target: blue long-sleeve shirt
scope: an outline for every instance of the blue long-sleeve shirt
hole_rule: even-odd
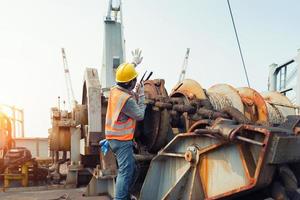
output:
[[[140,121],[144,119],[144,117],[146,106],[144,102],[145,102],[145,96],[143,95],[138,97],[138,100],[136,100],[133,96],[129,98],[123,107],[120,114],[118,118],[118,121],[124,121],[128,120],[129,117],[135,120]],[[122,89],[124,90],[123,87]]]

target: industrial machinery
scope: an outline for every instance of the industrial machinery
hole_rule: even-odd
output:
[[[59,183],[62,175],[59,170],[60,169],[60,165],[68,161],[67,158],[67,152],[70,151],[70,127],[74,126],[74,122],[71,118],[71,113],[65,110],[60,110],[60,106],[51,109],[52,128],[50,129],[49,130],[49,138],[50,156],[52,157],[52,161],[53,165],[49,168],[50,174],[51,172],[49,179],[53,181],[55,183]]]
[[[217,199],[248,195],[252,195],[254,191],[268,188],[267,192],[261,192],[262,195],[287,195],[291,191],[295,193],[298,183],[298,172],[291,169],[299,162],[300,156],[298,152],[300,139],[298,135],[300,117],[295,115],[297,108],[284,96],[276,92],[270,92],[261,94],[250,88],[235,88],[226,84],[215,85],[205,90],[194,80],[186,79],[174,87],[170,95],[167,95],[163,79],[145,81],[145,91],[147,108],[144,120],[137,125],[135,136],[138,145],[135,151],[135,158],[140,169],[135,188],[141,199],[174,199],[174,195],[180,199]],[[111,152],[104,156],[99,150],[98,142],[104,137],[104,130],[94,131],[88,127],[97,129],[104,123],[106,107],[106,99],[102,93],[95,68],[86,70],[82,105],[77,105],[70,118],[70,139],[57,140],[56,145],[63,141],[70,141],[71,159],[67,180],[67,184],[78,185],[81,179],[79,174],[85,170],[92,173],[92,178],[87,188],[86,195],[114,195],[114,181],[117,171],[116,160]],[[283,188],[279,194],[272,194],[279,188]],[[95,157],[93,161],[86,159]]]
[[[300,174],[297,166],[300,160],[300,139],[298,135],[300,130],[300,117],[295,115],[298,108],[291,103],[288,98],[277,92],[260,93],[249,87],[235,88],[226,84],[218,84],[204,90],[197,81],[188,79],[181,80],[168,95],[163,78],[145,81],[146,110],[144,120],[138,123],[135,133],[136,145],[134,149],[135,157],[138,168],[133,191],[141,199],[226,199],[241,197],[251,199],[255,198],[260,199],[271,196],[275,199],[300,197],[296,190],[299,182]],[[114,197],[115,178],[117,173],[117,164],[113,154],[110,150],[105,156],[100,150],[99,141],[105,138],[104,127],[107,104],[107,95],[115,80],[115,68],[125,60],[121,2],[109,0],[108,13],[104,21],[105,34],[104,43],[104,54],[100,82],[97,69],[85,69],[81,104],[76,104],[71,112],[64,111],[57,107],[52,109],[52,127],[49,131],[50,149],[53,153],[55,163],[52,174],[59,182],[61,178],[59,168],[60,164],[68,161],[67,152],[71,152],[66,181],[66,185],[75,187],[88,182],[85,195],[89,196],[106,195]]]
[[[38,167],[38,162],[33,157],[32,159],[31,153],[27,148],[23,147],[16,147],[14,139],[12,136],[12,121],[7,115],[0,111],[0,167],[1,181],[3,177],[4,183],[3,187],[4,189],[10,186],[12,182],[20,182],[22,186],[29,186],[29,181],[31,180],[35,182],[42,180],[47,176],[48,170]]]
[[[12,181],[20,181],[22,186],[24,187],[29,186],[29,176],[31,176],[31,179],[37,180],[37,162],[33,159],[29,150],[23,147],[19,147],[17,148],[13,148],[9,150],[8,151],[5,155],[4,158],[4,169],[5,167],[4,176],[4,188],[5,188],[9,187]]]
[[[103,133],[103,127],[105,115],[105,110],[107,102],[105,96],[107,96],[109,90],[115,83],[115,70],[125,59],[122,17],[121,1],[109,0],[107,15],[104,20],[104,41],[103,62],[101,70],[101,78],[102,88],[100,85],[100,81],[98,77],[98,71],[95,69],[86,69],[84,76],[82,103],[75,105],[71,112],[61,110],[59,106],[52,109],[52,127],[49,131],[50,147],[50,151],[53,152],[54,160],[54,166],[50,169],[54,171],[52,176],[58,183],[62,177],[59,171],[59,165],[67,161],[67,152],[70,152],[70,164],[68,168],[67,178],[66,182],[68,186],[76,186],[84,183],[90,179],[91,175],[99,162],[99,140],[104,138]]]
[[[269,195],[276,199],[281,196],[292,191],[294,196],[298,185],[297,174],[284,164],[299,163],[299,154],[296,149],[299,139],[297,128],[300,117],[294,115],[296,109],[286,97],[276,92],[272,92],[261,95],[251,88],[240,88],[236,89],[226,84],[219,84],[205,90],[194,80],[185,80],[176,86],[168,98],[152,97],[146,95],[149,100],[147,109],[159,110],[163,111],[168,110],[170,123],[174,137],[167,145],[162,145],[160,150],[152,160],[140,193],[140,199],[217,199],[249,196],[254,198],[253,192],[264,188],[268,188],[267,192],[254,193],[260,199]],[[160,132],[158,140],[164,140],[166,133]]]

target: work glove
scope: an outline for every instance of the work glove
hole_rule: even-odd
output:
[[[109,149],[109,144],[107,140],[105,139],[104,139],[100,141],[99,144],[100,147],[102,152],[104,155],[104,157],[107,153]]]
[[[131,52],[133,57],[132,60],[132,64],[136,65],[135,66],[135,67],[141,63],[143,59],[143,57],[141,57],[141,54],[143,52],[139,49],[135,49],[135,50]]]

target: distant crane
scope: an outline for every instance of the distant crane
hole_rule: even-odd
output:
[[[74,105],[76,101],[75,100],[74,92],[73,89],[71,79],[70,73],[67,60],[64,48],[60,49],[62,50],[63,63],[65,78],[67,90],[68,100],[70,108],[71,109]]]
[[[178,83],[182,82],[185,78],[187,66],[188,64],[188,60],[189,56],[190,48],[187,48],[187,49],[184,59],[181,72],[179,78]]]

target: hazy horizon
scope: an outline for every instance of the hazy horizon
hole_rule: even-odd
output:
[[[107,10],[107,0],[92,0],[88,1],[78,0],[13,0],[9,1],[0,1],[0,66],[1,72],[0,87],[1,91],[0,104],[15,105],[25,110],[25,136],[32,137],[47,137],[50,126],[50,108],[57,105],[57,96],[67,101],[67,95],[62,62],[61,47],[65,48],[76,98],[80,102],[81,98],[84,68],[89,67],[97,68],[99,73],[102,57],[103,19]],[[247,86],[226,1],[214,0],[169,0],[157,1],[135,0],[123,0],[124,36],[125,34],[127,59],[131,60],[130,51],[136,48],[142,48],[144,60],[142,64],[138,69],[142,74],[145,70],[154,72],[153,78],[164,78],[168,92],[175,85],[178,79],[186,48],[191,49],[186,77],[197,80],[203,87],[207,88],[218,83],[227,83],[236,87]],[[231,0],[231,5],[237,26],[249,76],[251,87],[259,91],[267,91],[268,66],[273,63],[281,63],[295,56],[300,46],[300,29],[298,19],[300,19],[300,1],[295,0],[283,1],[260,0],[245,1]]]

